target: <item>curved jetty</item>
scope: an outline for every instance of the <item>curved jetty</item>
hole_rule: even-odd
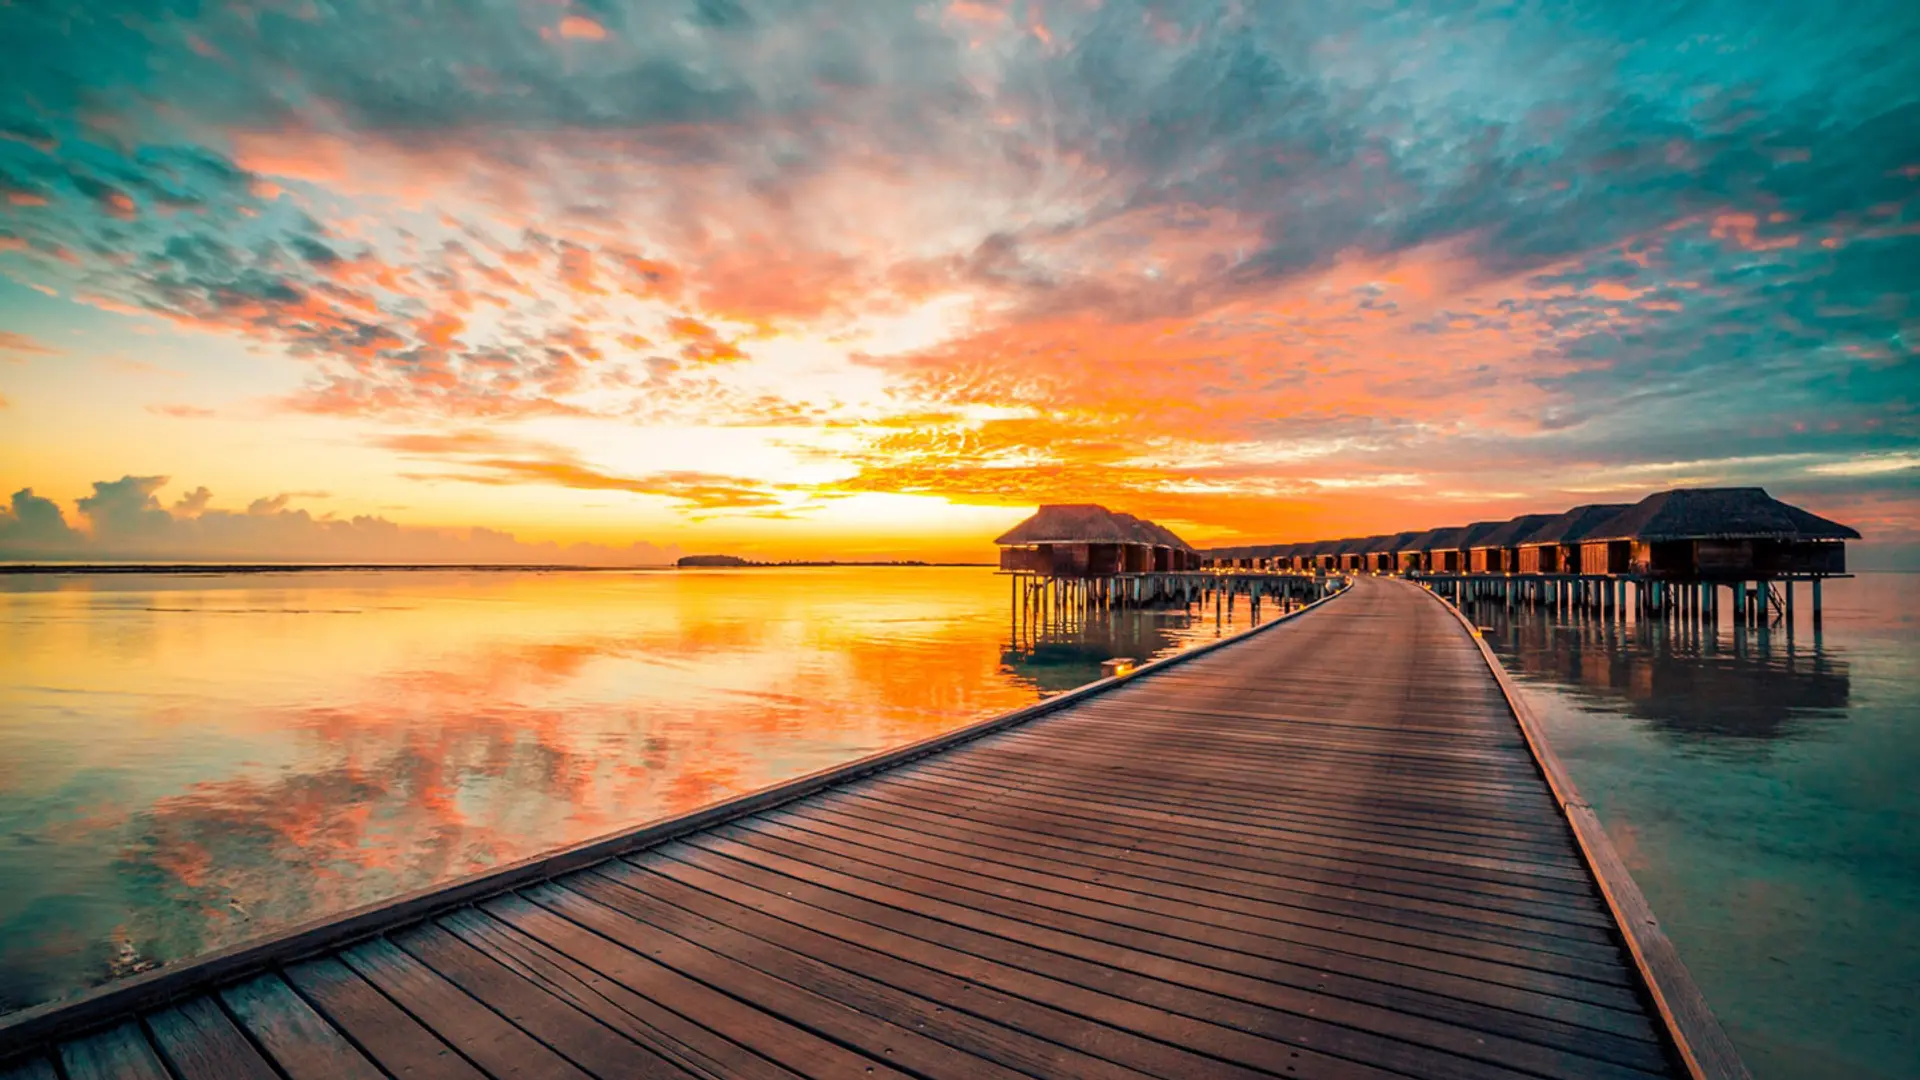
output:
[[[1347,591],[1256,630],[956,733],[642,829],[0,1019],[1,1077],[179,1077],[1047,1077],[1607,1078],[1744,1075],[1591,819],[1521,720],[1498,668],[1451,608],[1407,581],[1361,577]]]

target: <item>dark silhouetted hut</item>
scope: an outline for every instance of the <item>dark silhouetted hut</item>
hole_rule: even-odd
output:
[[[1458,542],[1467,532],[1466,527],[1444,527],[1431,530],[1421,541],[1421,553],[1422,571],[1429,573],[1451,574],[1461,572],[1461,549]]]
[[[1505,525],[1506,521],[1483,521],[1470,524],[1464,528],[1454,542],[1458,555],[1454,572],[1459,573],[1477,572],[1472,569],[1471,557],[1472,551],[1483,544],[1484,540]]]
[[[1364,572],[1371,568],[1371,555],[1377,545],[1386,541],[1390,537],[1383,535],[1374,535],[1353,540],[1346,545],[1341,554],[1341,568],[1343,572],[1356,573]]]
[[[1477,540],[1469,550],[1469,572],[1478,574],[1517,573],[1519,544],[1555,518],[1555,514],[1527,514],[1515,517]]]
[[[1303,552],[1303,569],[1308,572],[1317,573],[1324,573],[1334,569],[1337,562],[1336,550],[1339,545],[1339,541],[1317,541],[1306,546]]]
[[[1313,545],[1309,542],[1301,542],[1289,546],[1286,553],[1286,562],[1289,569],[1295,572],[1310,572],[1312,568],[1310,562],[1309,551]]]
[[[1429,529],[1410,535],[1400,546],[1396,554],[1396,570],[1401,573],[1410,573],[1425,572],[1430,568],[1427,560],[1428,542],[1436,530]]]
[[[1678,489],[1653,495],[1619,513],[1582,544],[1582,573],[1595,573],[1587,564],[1589,557],[1606,559],[1607,571],[1667,579],[1741,581],[1800,575],[1845,574],[1845,540],[1861,538],[1857,531],[1771,497],[1761,487]]]
[[[1399,555],[1406,543],[1421,534],[1417,532],[1409,531],[1383,537],[1368,548],[1368,569],[1379,574],[1393,574],[1399,569]]]
[[[1001,547],[1000,569],[1056,577],[1103,577],[1154,570],[1164,563],[1168,569],[1195,556],[1192,548],[1163,526],[1093,504],[1049,504],[994,541]]]
[[[1520,542],[1518,554],[1518,572],[1525,574],[1582,574],[1582,544],[1589,537],[1601,532],[1613,518],[1628,508],[1630,504],[1589,504],[1573,508],[1553,518]],[[1605,553],[1603,548],[1597,566],[1606,566]]]
[[[1348,569],[1350,558],[1357,569],[1358,548],[1365,540],[1361,537],[1347,537],[1330,543],[1323,555],[1327,572],[1340,572]]]

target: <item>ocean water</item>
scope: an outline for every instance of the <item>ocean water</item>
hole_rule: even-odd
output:
[[[117,976],[710,802],[955,727],[1094,679],[1104,658],[1159,656],[1245,625],[1247,610],[1119,614],[1079,626],[1040,626],[1012,619],[1007,579],[973,568],[809,568],[645,573],[405,572],[0,576],[0,1010],[58,998]],[[1484,607],[1474,617],[1519,682],[1723,1021],[1760,1079],[1920,1077],[1920,576],[1866,575],[1828,585],[1824,632],[1792,634],[1613,625]]]
[[[1920,1078],[1920,575],[1867,574],[1826,584],[1824,631],[1813,634],[1801,585],[1795,633],[1736,631],[1724,617],[1716,629],[1608,624],[1483,605],[1473,616],[1526,695],[1584,797],[1591,803],[1715,1012],[1759,1080]]]
[[[0,575],[0,1011],[22,1008],[153,966],[709,803],[950,729],[1098,678],[1100,661],[1121,655],[1147,660],[1244,627],[1248,610],[1113,615],[1072,627],[1013,620],[1008,579],[979,568],[795,568],[656,572],[321,572],[214,574]]]

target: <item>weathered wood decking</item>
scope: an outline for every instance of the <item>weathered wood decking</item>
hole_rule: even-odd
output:
[[[0,1055],[33,1040],[4,1077],[72,1077],[901,1077],[1632,1077],[1685,1074],[1611,913],[1479,647],[1450,611],[1405,582],[1368,581],[1290,622],[958,746],[730,820],[716,812],[696,831],[458,907],[413,900],[354,924],[364,939],[298,959],[300,939],[158,983],[170,1000],[104,999],[70,1014],[94,1030],[62,1038],[60,1011],[0,1023]],[[114,1019],[101,1010],[119,1000],[140,1006]]]

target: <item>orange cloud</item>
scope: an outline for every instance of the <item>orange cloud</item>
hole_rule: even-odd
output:
[[[455,338],[465,327],[465,322],[456,316],[446,313],[438,313],[415,325],[415,334],[424,342],[442,348],[447,348],[455,343]]]
[[[562,18],[557,28],[558,35],[565,39],[599,41],[608,37],[608,32],[603,25],[591,18],[576,14],[570,14]]]
[[[13,354],[15,358],[22,356],[44,356],[59,355],[62,351],[47,345],[28,335],[16,332],[0,330],[0,354]]]

